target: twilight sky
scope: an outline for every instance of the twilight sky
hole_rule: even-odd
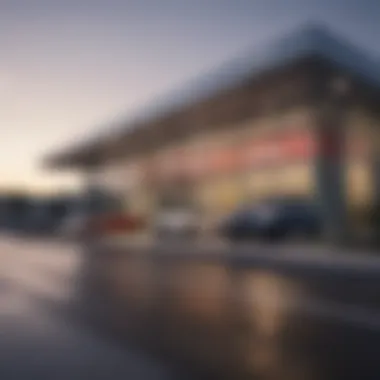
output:
[[[0,188],[28,188],[40,190],[63,186],[76,186],[76,177],[44,172],[40,167],[40,160],[43,155],[86,137],[99,130],[111,120],[124,115],[170,89],[175,88],[187,79],[237,55],[248,47],[264,42],[308,21],[321,21],[378,56],[380,60],[380,0],[138,0],[23,0],[0,0]]]

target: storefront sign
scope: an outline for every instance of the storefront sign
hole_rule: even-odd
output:
[[[211,173],[215,173],[222,172],[222,173],[232,171],[238,169],[239,163],[239,149],[236,147],[224,147],[220,148],[217,148],[209,153],[207,159],[207,171]]]
[[[316,151],[315,139],[313,137],[312,132],[306,131],[301,131],[303,132],[298,132],[292,135],[290,134],[284,138],[282,145],[283,152],[282,156],[285,160],[302,159],[310,159],[315,155]]]
[[[295,160],[304,160],[309,159],[315,154],[315,147],[311,133],[307,131],[299,131],[279,136],[269,137],[261,139],[257,139],[242,148],[241,161],[243,167],[258,167],[270,164],[279,164],[291,162]]]
[[[277,165],[294,161],[311,159],[315,152],[315,148],[312,134],[308,131],[302,130],[258,138],[241,144],[236,144],[232,146],[214,146],[190,149],[179,149],[168,152],[159,156],[152,160],[150,173],[148,174],[148,180],[154,177],[159,181],[166,181],[181,177],[193,180],[199,179],[209,175],[225,173],[250,169],[248,168],[260,167],[273,164]]]

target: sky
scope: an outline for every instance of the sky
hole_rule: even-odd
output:
[[[80,182],[77,175],[50,172],[41,166],[43,156],[81,140],[85,140],[103,129],[113,120],[118,120],[184,82],[251,47],[262,44],[308,22],[321,22],[380,58],[380,0],[176,0],[24,0],[0,0],[0,189],[31,189],[35,191],[48,191],[58,188],[76,188]]]

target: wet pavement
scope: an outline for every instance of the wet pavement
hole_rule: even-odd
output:
[[[93,329],[76,320],[73,311],[76,306],[85,307],[78,297],[78,281],[82,259],[76,246],[72,244],[13,238],[2,236],[0,240],[0,380],[58,379],[127,379],[160,380],[181,378],[171,368],[128,347],[121,347],[97,334]]]
[[[114,299],[115,315],[119,315],[120,329],[139,331],[143,334],[148,332],[178,357],[183,353],[182,359],[192,358],[192,363],[199,363],[229,380],[242,378],[272,380],[318,380],[379,379],[380,373],[380,258],[364,252],[324,249],[320,247],[250,245],[218,249],[179,244],[162,244],[146,249],[131,245],[102,247],[102,271],[108,264],[111,275],[106,281],[110,290],[109,299]]]
[[[190,367],[202,362],[202,370],[213,361],[218,368],[215,373],[223,373],[228,380],[244,378],[237,375],[242,367],[246,366],[250,379],[279,380],[319,380],[378,379],[380,372],[380,298],[380,259],[368,256],[364,252],[359,255],[307,247],[279,247],[282,253],[269,254],[273,247],[253,245],[230,249],[235,260],[226,260],[226,256],[205,255],[200,247],[190,246],[187,253],[184,247],[163,245],[152,257],[143,257],[134,244],[130,256],[124,246],[120,254],[108,247],[101,256],[83,255],[75,244],[48,239],[19,239],[2,236],[0,240],[0,379],[147,379],[185,379],[184,372],[173,366],[174,359]],[[165,349],[165,355],[155,355],[157,349],[140,351],[126,338],[132,330],[137,331],[144,350],[154,339],[159,350]],[[102,286],[98,289],[90,286],[93,273],[107,273],[107,264],[111,275],[101,281]],[[105,310],[118,327],[111,335],[109,320],[100,318]],[[149,305],[149,288],[153,296]],[[102,294],[105,283],[110,287]],[[160,302],[153,298],[161,294]]]

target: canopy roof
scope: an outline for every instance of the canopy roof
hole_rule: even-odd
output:
[[[358,78],[362,81],[376,87],[380,87],[380,75],[379,62],[372,57],[322,26],[309,25],[298,29],[284,36],[261,47],[252,49],[235,59],[225,63],[215,70],[192,80],[186,85],[154,101],[120,123],[112,132],[110,138],[109,127],[107,136],[103,135],[97,136],[52,156],[48,160],[52,166],[60,166],[68,160],[75,163],[75,157],[80,157],[84,152],[88,153],[100,149],[111,138],[115,138],[121,134],[125,135],[137,128],[148,127],[156,120],[170,115],[194,104],[212,98],[223,91],[227,91],[269,70],[276,69],[308,56],[319,56]]]

